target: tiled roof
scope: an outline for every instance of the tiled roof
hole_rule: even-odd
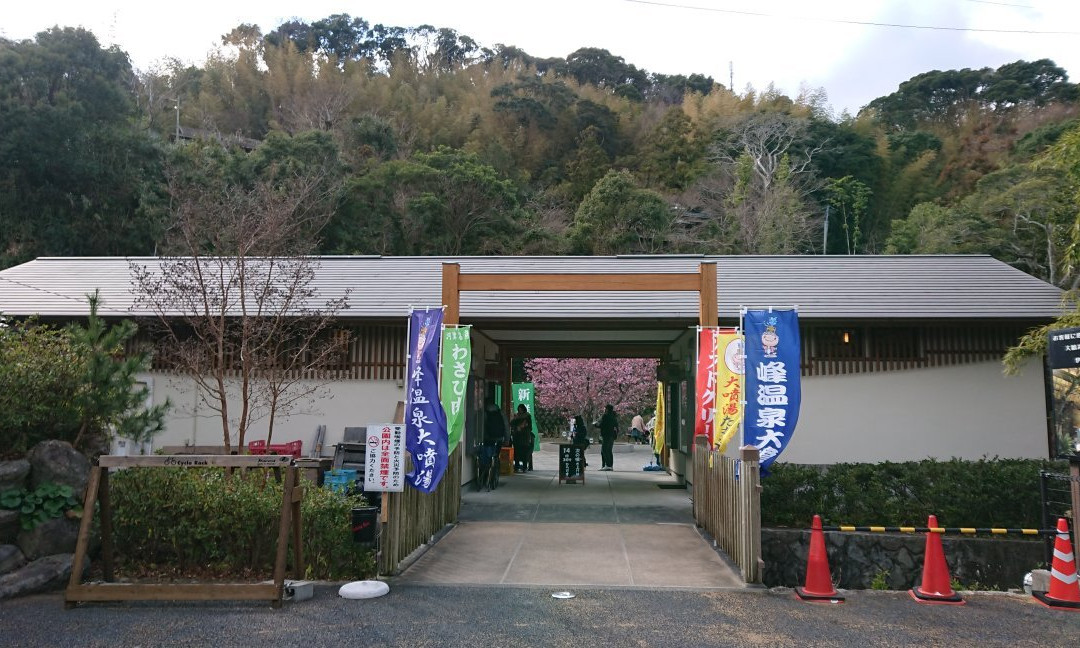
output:
[[[459,262],[462,273],[693,273],[703,261],[717,263],[719,319],[736,319],[739,307],[797,307],[803,319],[957,319],[1046,320],[1061,314],[1061,290],[986,255],[930,255],[926,256],[651,256],[591,257],[320,257],[315,282],[321,300],[339,296],[350,288],[349,307],[341,316],[352,318],[389,318],[405,316],[410,306],[439,305],[442,262]],[[78,316],[87,312],[85,295],[100,289],[103,315],[136,316],[131,265],[154,267],[158,258],[41,258],[0,272],[0,312],[11,315]],[[697,320],[698,296],[691,292],[535,292],[461,293],[461,320],[539,320],[592,319]]]

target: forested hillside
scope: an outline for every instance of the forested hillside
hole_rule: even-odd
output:
[[[123,51],[102,48],[91,32],[55,28],[27,41],[0,40],[0,268],[43,255],[141,255],[171,252],[170,227],[181,211],[226,206],[256,192],[303,190],[293,208],[316,214],[317,251],[332,254],[595,254],[654,253],[767,254],[988,253],[1062,287],[1074,287],[1079,277],[1072,261],[1080,193],[1080,91],[1051,60],[1019,61],[995,69],[927,71],[853,115],[831,115],[821,90],[790,97],[770,89],[734,91],[699,73],[672,77],[641,70],[606,50],[583,48],[557,59],[537,59],[509,44],[486,47],[449,29],[389,27],[340,14],[312,23],[289,22],[268,33],[243,24],[222,38],[226,47],[199,67],[176,64],[135,72]],[[208,236],[198,248],[220,253],[228,243]]]

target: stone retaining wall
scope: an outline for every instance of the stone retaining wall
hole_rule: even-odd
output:
[[[906,534],[839,532],[824,532],[830,569],[836,586],[845,589],[870,589],[875,577],[882,573],[889,590],[907,590],[921,581],[926,534]],[[1045,545],[1042,539],[1020,539],[1015,536],[989,538],[952,536],[942,536],[945,556],[951,578],[961,583],[964,589],[1005,590],[1022,587],[1023,575],[1038,567],[1045,567]],[[794,587],[804,585],[810,538],[810,530],[776,529],[762,529],[763,579],[765,585]]]
[[[79,520],[65,516],[48,520],[29,530],[21,529],[19,512],[0,509],[0,599],[63,587],[69,579],[80,524]],[[89,478],[90,461],[66,442],[50,440],[39,443],[30,450],[27,459],[0,462],[0,492],[20,488],[33,489],[45,482],[69,485],[81,500]],[[84,565],[84,571],[89,565],[88,560]]]

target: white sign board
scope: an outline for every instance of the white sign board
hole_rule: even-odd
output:
[[[366,458],[364,480],[364,491],[403,492],[405,474],[405,424],[375,424],[367,426],[366,447],[365,452]]]

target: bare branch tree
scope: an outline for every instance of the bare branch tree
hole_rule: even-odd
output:
[[[221,417],[224,447],[231,451],[233,438],[241,448],[253,422],[267,415],[272,426],[276,416],[323,388],[318,382],[300,382],[334,359],[342,346],[340,337],[326,342],[323,335],[339,312],[347,308],[348,293],[322,300],[313,283],[320,260],[309,255],[328,216],[322,175],[272,170],[266,178],[244,185],[174,167],[167,174],[174,227],[169,231],[168,255],[151,264],[131,263],[137,304],[156,316],[159,358],[197,385],[199,402]],[[238,402],[239,413],[229,411],[232,402]]]
[[[825,142],[819,142],[801,149],[794,145],[806,143],[805,136],[809,127],[809,120],[781,113],[771,112],[762,112],[753,114],[739,122],[729,133],[728,137],[714,148],[714,160],[734,165],[740,157],[745,156],[752,164],[753,172],[764,191],[768,190],[776,179],[784,175],[795,177],[805,173],[809,170],[813,157],[824,148]]]
[[[818,185],[812,166],[814,156],[823,149],[825,142],[809,143],[807,136],[809,120],[778,112],[755,113],[734,124],[712,151],[713,172],[702,177],[694,187],[697,216],[687,220],[685,237],[710,250],[720,249],[725,253],[788,254],[806,251],[811,244],[811,232],[816,229],[816,210],[809,198]]]

